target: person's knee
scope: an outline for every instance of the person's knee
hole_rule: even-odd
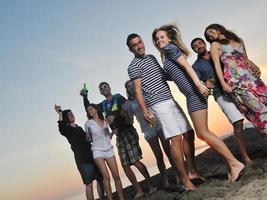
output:
[[[178,135],[171,138],[171,146],[173,146],[175,144],[183,142],[182,141],[182,136],[180,135]]]
[[[196,132],[198,138],[202,140],[206,140],[204,139],[206,138],[204,133],[202,132]]]
[[[103,180],[106,181],[110,181],[110,177],[109,173],[105,173],[101,176],[103,176]]]

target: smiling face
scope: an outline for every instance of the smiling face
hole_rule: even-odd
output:
[[[219,39],[220,35],[221,35],[220,32],[214,29],[210,28],[211,29],[207,29],[206,32],[206,36],[212,41]]]
[[[140,57],[144,56],[145,54],[145,47],[143,42],[141,38],[140,37],[136,37],[132,39],[129,42],[129,50],[133,53],[134,53],[135,56]]]
[[[207,49],[206,51],[206,45],[203,41],[199,39],[199,40],[194,41],[192,45],[192,47],[195,53],[196,52],[198,54],[202,55],[206,53]]]
[[[110,95],[111,95],[111,89],[109,85],[104,83],[100,85],[99,88],[101,94],[106,97]]]
[[[87,108],[87,112],[90,117],[96,116],[94,115],[97,113],[97,109],[96,109],[92,106],[88,106]]]
[[[160,30],[156,33],[155,38],[155,42],[158,48],[162,49],[163,48],[167,46],[167,45],[172,41],[168,38],[167,33],[168,32]]]

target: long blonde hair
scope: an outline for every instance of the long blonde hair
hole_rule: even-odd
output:
[[[171,40],[171,43],[177,46],[186,57],[189,56],[190,52],[182,40],[181,33],[181,32],[177,26],[172,24],[168,24],[155,29],[152,34],[152,40],[155,47],[159,50],[161,54],[161,57],[164,61],[164,55],[162,51],[163,50],[160,50],[156,43],[156,35],[158,31],[164,31],[167,33],[167,37]]]

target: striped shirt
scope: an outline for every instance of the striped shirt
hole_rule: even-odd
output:
[[[168,44],[164,49],[165,60],[164,61],[164,66],[163,68],[168,75],[175,83],[181,92],[186,96],[187,102],[187,108],[189,113],[208,108],[207,107],[207,99],[203,96],[200,93],[194,83],[192,79],[189,75],[186,70],[177,63],[177,59],[181,56],[183,55],[183,54],[178,47],[173,44]]]
[[[156,59],[153,55],[147,55],[142,58],[139,58],[135,57],[130,64],[128,68],[128,72],[130,79],[141,79],[142,89],[145,100],[148,107],[149,107],[163,101],[167,100],[172,99],[172,96],[168,85],[165,78],[163,69],[161,67]]]
[[[165,60],[164,60],[163,64],[163,68],[165,71],[169,76],[175,83],[179,89],[186,97],[191,97],[189,96],[196,93],[194,92],[198,92],[198,91],[193,81],[189,75],[184,68],[179,65],[176,61],[179,57],[183,55],[183,54],[178,47],[172,44],[168,44],[164,49]]]

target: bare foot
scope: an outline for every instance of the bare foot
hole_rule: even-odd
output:
[[[206,181],[206,179],[202,176],[197,173],[192,174],[194,173],[189,173],[188,176],[190,180],[197,179],[201,179],[202,181]]]
[[[183,185],[184,189],[187,191],[198,189],[197,188],[195,185],[191,184],[189,185]]]
[[[143,196],[145,194],[141,191],[139,192],[137,192],[134,198],[135,199],[137,199]]]
[[[151,194],[157,191],[157,187],[151,186],[149,190],[149,194]]]
[[[189,178],[188,181],[184,182],[183,185],[183,186],[185,190],[195,190],[197,188],[190,180]]]
[[[239,164],[235,164],[237,165],[231,167],[231,172],[229,180],[231,183],[235,182],[238,178],[240,174],[240,172],[244,169],[245,165],[243,163],[239,162],[237,163]]]

